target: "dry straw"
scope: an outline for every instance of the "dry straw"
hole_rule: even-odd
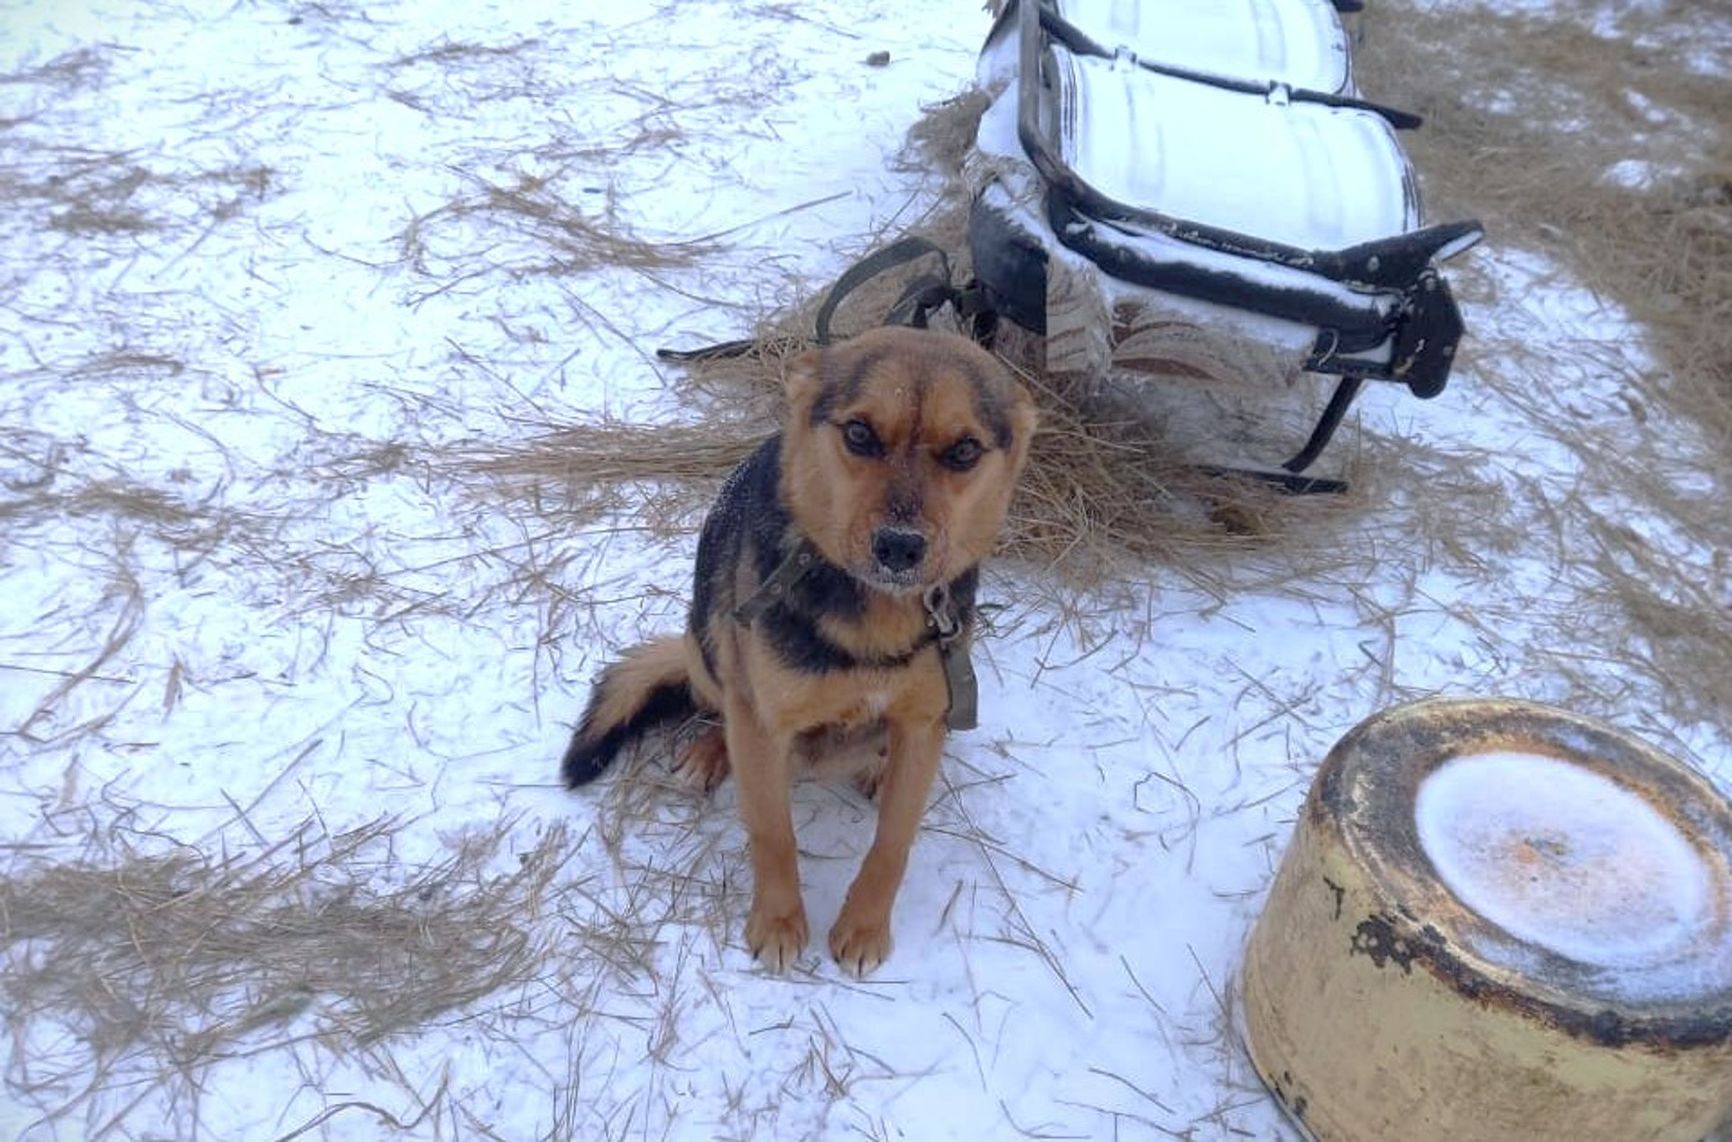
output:
[[[1732,484],[1732,130],[1731,17],[1723,7],[1682,1],[1617,8],[1571,0],[1542,13],[1477,8],[1469,19],[1453,6],[1409,2],[1375,6],[1361,19],[1358,72],[1368,92],[1426,115],[1426,127],[1406,138],[1435,214],[1482,217],[1498,246],[1540,254],[1634,322],[1640,345],[1534,344],[1474,329],[1467,351],[1477,381],[1496,387],[1572,451],[1581,469],[1577,487],[1557,492],[1523,489],[1536,514],[1509,521],[1542,543],[1551,531],[1560,576],[1575,583],[1599,628],[1580,632],[1596,643],[1622,646],[1623,666],[1652,681],[1671,717],[1718,722],[1732,703],[1732,517],[1725,507]],[[1570,363],[1583,361],[1620,383],[1627,416],[1569,417]],[[1485,280],[1467,284],[1493,305],[1522,303]],[[1433,519],[1443,531],[1472,532],[1475,520]]]
[[[390,849],[395,822],[381,821],[332,837],[308,820],[281,840],[235,856],[184,845],[168,847],[120,826],[92,833],[85,857],[68,863],[34,863],[28,850],[14,851],[11,871],[0,882],[0,983],[9,1027],[28,1047],[13,1053],[6,1096],[34,1106],[45,1121],[113,1106],[102,1090],[192,1081],[210,1062],[306,1042],[342,1053],[360,1050],[539,977],[551,948],[549,892],[573,846],[562,828],[551,829],[505,873],[493,872],[509,823],[456,841],[449,856],[402,879]],[[106,1124],[87,1120],[92,1137]]]

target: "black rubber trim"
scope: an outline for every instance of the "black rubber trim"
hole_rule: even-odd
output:
[[[1127,244],[1114,242],[1105,224],[1091,221],[1068,203],[1056,187],[1048,196],[1049,225],[1062,244],[1092,261],[1111,276],[1141,286],[1298,322],[1332,332],[1335,354],[1363,353],[1380,345],[1394,330],[1386,308],[1378,308],[1374,294],[1366,294],[1364,304],[1355,306],[1317,292],[1252,282],[1232,272],[1208,269],[1185,261],[1159,262],[1142,255]],[[1393,298],[1384,297],[1386,307]]]
[[[974,273],[986,292],[988,306],[1023,329],[1043,337],[1046,332],[1046,292],[1049,255],[1045,246],[1035,235],[977,196],[970,211],[968,234]]]

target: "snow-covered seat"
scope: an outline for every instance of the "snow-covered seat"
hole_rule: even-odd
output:
[[[970,246],[986,308],[1045,338],[1046,368],[1107,378],[1131,373],[1181,382],[1206,394],[1246,387],[1291,390],[1305,372],[1341,378],[1304,448],[1282,466],[1295,474],[1315,460],[1365,379],[1395,380],[1423,398],[1443,391],[1463,326],[1437,263],[1479,240],[1477,222],[1422,227],[1417,183],[1395,132],[1419,120],[1358,98],[1336,5],[1324,0],[1012,0],[996,23],[980,55],[979,80],[991,97],[970,160]]]

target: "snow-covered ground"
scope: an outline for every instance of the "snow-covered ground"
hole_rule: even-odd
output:
[[[0,858],[17,871],[85,852],[87,834],[123,821],[139,847],[258,851],[314,818],[325,837],[390,817],[388,880],[409,880],[467,836],[508,824],[499,869],[568,826],[568,861],[522,925],[557,950],[531,981],[363,1049],[311,1004],[229,1053],[153,1087],[135,1074],[85,1097],[76,1071],[43,1089],[18,1081],[43,1059],[77,1059],[76,1028],[48,1019],[14,1023],[0,1125],[26,1137],[277,1137],[310,1124],[332,1137],[475,1133],[501,1137],[1289,1137],[1224,1017],[1243,943],[1315,765],[1346,728],[1397,699],[1439,692],[1569,699],[1732,781],[1726,730],[1685,719],[1625,657],[1617,629],[1582,613],[1566,535],[1539,534],[1516,551],[1470,552],[1426,542],[1418,519],[1450,506],[1396,493],[1357,529],[1364,575],[1211,593],[1155,567],[1060,610],[1036,568],[1000,566],[987,594],[1009,605],[981,650],[983,728],[957,737],[896,913],[893,958],[864,983],[845,978],[815,943],[788,979],[756,971],[741,945],[746,867],[731,788],[707,805],[658,791],[621,824],[614,793],[558,789],[554,765],[595,669],[622,645],[680,624],[692,536],[658,541],[619,525],[557,528],[443,462],[461,443],[512,441],[562,420],[679,418],[654,346],[739,335],[771,308],[824,285],[859,251],[927,206],[934,184],[893,161],[921,107],[964,87],[987,19],[970,0],[438,3],[258,0],[223,6],[12,0],[0,16],[0,794]],[[1464,450],[1513,506],[1577,493],[1578,463],[1559,437],[1573,417],[1619,418],[1687,475],[1689,445],[1623,400],[1620,365],[1639,351],[1624,320],[1529,255],[1493,248],[1475,255],[1498,291],[1467,305],[1470,330],[1556,345],[1550,404],[1518,400],[1468,369],[1432,404],[1374,392],[1361,415],[1423,449]],[[813,929],[825,931],[870,836],[871,808],[850,791],[807,785],[796,801]],[[528,186],[657,241],[713,241],[698,266],[613,266],[571,230],[558,248],[485,202]]]

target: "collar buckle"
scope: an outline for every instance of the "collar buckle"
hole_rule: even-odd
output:
[[[960,632],[961,625],[954,606],[949,586],[941,583],[928,588],[923,594],[922,601],[928,617],[928,623],[936,630],[940,644],[945,645],[954,640]]]

